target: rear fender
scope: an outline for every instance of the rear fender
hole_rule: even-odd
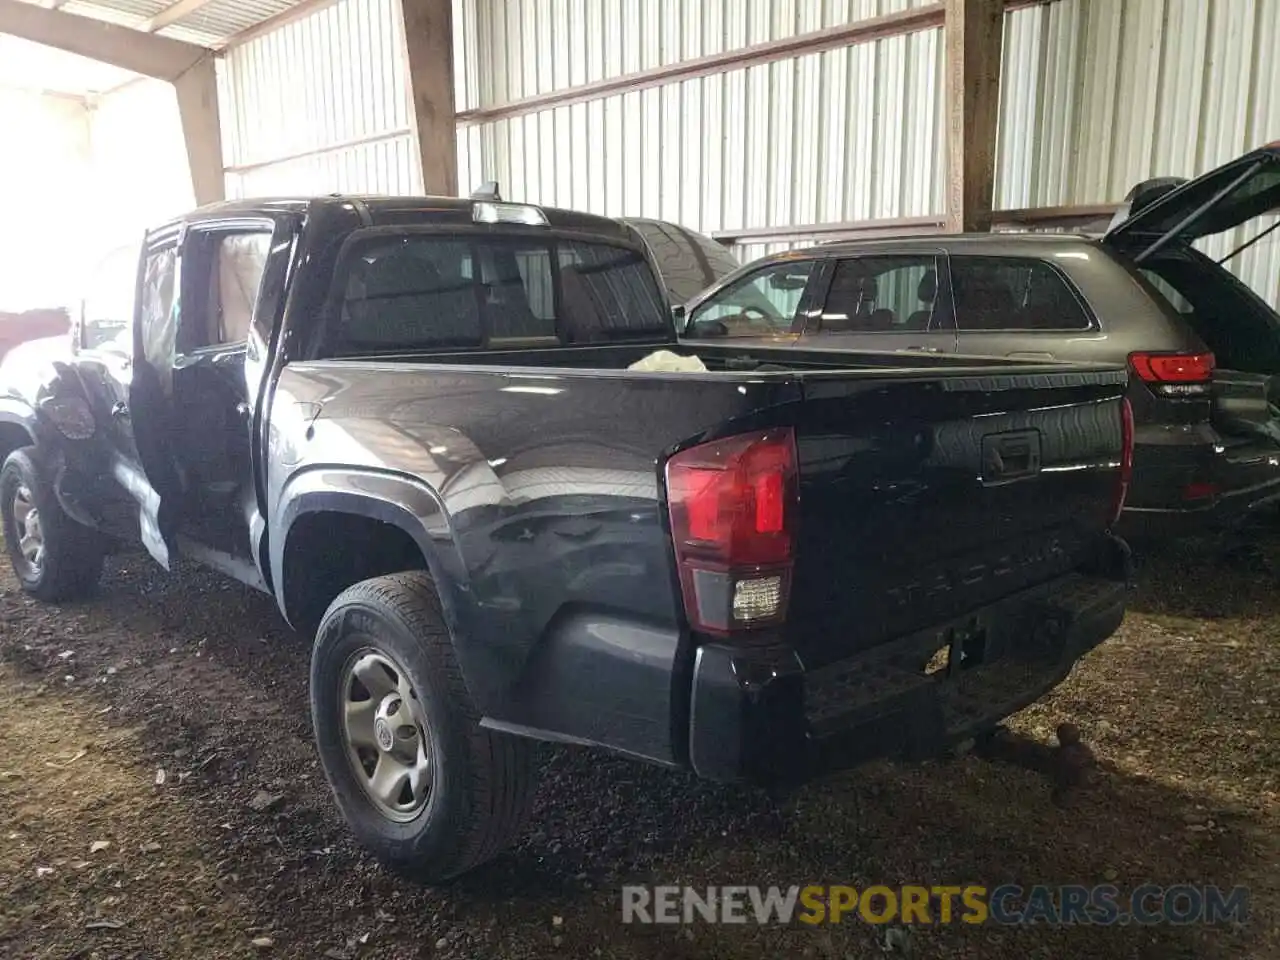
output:
[[[285,550],[291,528],[304,516],[319,512],[339,513],[380,521],[402,530],[416,544],[437,587],[446,622],[464,678],[477,704],[482,707],[489,685],[485,680],[486,671],[477,654],[477,644],[467,642],[470,631],[464,598],[469,592],[468,578],[446,512],[437,494],[420,479],[392,472],[361,469],[314,467],[301,472],[286,482],[271,520],[268,536],[270,569],[276,600],[285,619],[296,626],[298,611],[288,609],[285,575]]]

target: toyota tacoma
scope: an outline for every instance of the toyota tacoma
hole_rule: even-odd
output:
[[[112,543],[132,540],[168,569],[180,554],[272,595],[285,619],[312,642],[310,706],[320,760],[342,814],[362,843],[385,861],[445,881],[493,857],[519,833],[535,787],[534,740],[581,744],[721,781],[785,785],[874,756],[922,756],[984,731],[1049,690],[1123,619],[1128,549],[1108,531],[1124,503],[1133,441],[1124,367],[870,352],[837,356],[700,344],[695,370],[628,369],[660,349],[687,357],[640,234],[624,221],[487,199],[334,197],[226,202],[201,209],[148,233],[139,258],[132,317],[84,304],[64,355],[14,356],[0,368],[0,506],[8,552],[21,587],[43,601],[71,600],[93,588]]]

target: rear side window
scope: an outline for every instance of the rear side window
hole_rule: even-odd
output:
[[[1025,258],[979,257],[952,254],[950,265],[957,327],[963,331],[1037,330],[1052,331],[1077,331],[1090,329],[1091,321],[1087,311],[1064,277],[1055,267],[1041,260]]]
[[[929,254],[845,259],[837,261],[820,319],[820,330],[827,333],[881,333],[926,331],[934,320],[934,306],[937,294],[937,260]]]
[[[502,237],[455,237],[419,234],[383,236],[362,241],[340,262],[326,320],[325,355],[401,350],[471,349],[520,343],[525,345],[598,342],[670,333],[670,321],[660,292],[644,256],[634,250],[598,243]]]
[[[233,234],[220,238],[216,256],[217,282],[216,305],[218,309],[216,330],[211,332],[218,343],[234,343],[246,340],[256,305],[260,285],[270,248],[271,235],[268,231],[244,234]]]
[[[643,255],[623,248],[584,242],[563,242],[558,245],[560,307],[558,314],[567,343],[597,342],[671,334],[671,320],[666,301],[657,284],[652,270]]]
[[[191,233],[184,248],[182,265],[183,305],[176,346],[180,354],[214,345],[238,344],[246,341],[256,305],[261,281],[271,245],[270,230],[246,231],[211,230],[202,228]]]

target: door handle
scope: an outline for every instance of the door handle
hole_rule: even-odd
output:
[[[931,346],[913,345],[905,348],[907,350],[912,351],[934,353],[941,353],[941,348]]]
[[[123,401],[118,401],[111,407],[111,417],[117,419],[124,419],[129,417],[129,410],[127,404]]]

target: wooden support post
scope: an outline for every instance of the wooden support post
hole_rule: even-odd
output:
[[[1004,13],[1004,0],[946,0],[945,27],[947,138],[946,219],[948,232],[987,231],[991,227],[994,196]]]
[[[452,0],[401,0],[401,8],[408,79],[413,110],[413,131],[421,164],[424,192],[429,195],[458,196],[457,151],[453,63]]]
[[[225,184],[216,75],[213,53],[209,53],[192,67],[173,81],[179,109],[194,195],[197,205],[203,205],[225,199]]]

